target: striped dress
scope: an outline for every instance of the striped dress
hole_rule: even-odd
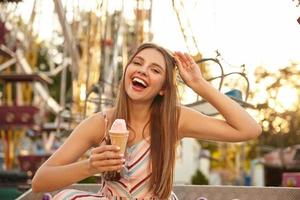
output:
[[[61,191],[52,199],[57,200],[80,200],[84,199],[95,200],[121,200],[125,199],[136,200],[154,200],[159,199],[154,196],[153,192],[150,188],[150,177],[152,172],[151,168],[150,153],[150,143],[145,139],[136,144],[128,148],[126,154],[126,162],[122,172],[122,178],[118,181],[107,181],[105,180],[101,183],[99,192],[95,194],[96,193],[89,193],[82,191],[70,189]],[[173,192],[169,200],[175,200],[177,199],[176,195]]]

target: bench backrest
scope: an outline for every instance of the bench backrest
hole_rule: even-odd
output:
[[[179,200],[200,200],[202,196],[203,199],[212,200],[272,200],[300,200],[300,188],[274,187],[255,187],[233,186],[206,186],[186,185],[178,186],[174,186],[174,190]],[[76,184],[66,188],[70,188],[88,191],[96,193],[99,189],[99,185],[95,184]],[[16,200],[41,200],[44,193],[33,193],[30,189]],[[53,195],[57,193],[58,191],[50,193]]]

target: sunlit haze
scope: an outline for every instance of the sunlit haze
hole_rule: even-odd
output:
[[[247,68],[251,70],[259,65],[264,66],[271,70],[275,70],[279,67],[283,67],[287,65],[292,61],[299,62],[300,58],[299,54],[300,50],[300,26],[297,22],[297,19],[300,15],[300,7],[297,8],[295,2],[291,0],[277,0],[279,1],[266,0],[262,1],[258,0],[242,0],[238,1],[234,0],[193,0],[189,1],[184,1],[184,10],[182,10],[190,21],[191,27],[201,52],[205,57],[214,56],[217,49],[230,65],[237,66],[245,64]],[[160,43],[172,50],[178,50],[187,51],[181,31],[174,11],[172,5],[172,1],[165,1],[153,0],[152,30],[154,42]],[[43,1],[37,1],[43,11],[36,13],[39,19],[35,21],[35,29],[42,41],[49,38],[54,26],[57,26],[54,21],[54,8],[53,1],[47,0]],[[33,2],[29,1],[23,2],[18,12],[22,13],[25,22],[29,20]],[[82,3],[70,0],[63,3],[76,2],[80,4],[79,7],[86,10],[92,9],[96,5],[94,1]],[[122,1],[114,1],[115,3],[108,5],[119,7]],[[67,18],[70,19],[72,14],[72,10],[67,10]],[[126,3],[125,10],[130,9]]]
[[[278,1],[266,0],[262,1],[258,0],[242,0],[238,1],[234,0],[190,0],[184,2],[184,6],[180,11],[189,20],[193,34],[195,38],[201,54],[205,57],[215,57],[217,49],[221,55],[223,66],[227,67],[227,70],[235,71],[234,67],[239,67],[244,65],[251,84],[254,83],[254,71],[256,67],[261,66],[271,71],[275,71],[279,69],[288,66],[291,62],[300,63],[300,26],[297,22],[297,18],[300,17],[300,8],[296,6],[296,2],[291,0],[276,0]],[[162,45],[172,50],[188,51],[171,1],[165,1],[153,0],[153,9],[151,25],[151,31],[153,34],[153,41]],[[37,1],[41,10],[37,11],[33,27],[40,40],[47,40],[51,39],[54,29],[60,28],[55,11],[53,1],[49,0]],[[95,1],[79,1],[70,0],[61,2],[68,5],[66,10],[67,21],[77,16],[73,16],[73,7],[69,5],[78,4],[77,6],[82,10],[98,9],[99,2]],[[30,15],[33,5],[33,1],[28,0],[21,3],[17,12],[21,13],[25,22],[29,20]],[[124,17],[128,20],[134,19],[134,17],[132,9],[134,5],[133,1],[128,1],[124,5]],[[110,1],[108,6],[109,12],[122,9],[122,0]],[[190,91],[191,95],[186,95],[187,99],[194,99],[195,95]],[[285,107],[292,106],[294,102],[286,103]],[[219,69],[211,69],[212,71],[217,70],[219,73]],[[195,54],[198,52],[194,51],[190,54]],[[101,13],[95,13],[101,16]],[[151,6],[147,4],[146,7]]]
[[[242,0],[238,1],[234,0],[201,0],[197,1],[184,1],[186,8],[186,13],[189,17],[196,38],[201,52],[205,56],[211,56],[215,55],[215,49],[219,51],[228,63],[234,66],[238,66],[245,64],[248,69],[256,67],[260,65],[272,70],[284,67],[292,61],[299,63],[300,59],[299,53],[300,51],[300,26],[297,22],[297,19],[300,15],[300,8],[296,8],[296,3],[291,0],[277,0],[279,1],[266,0],[262,1],[258,0]],[[153,28],[154,36],[154,40],[174,50],[179,49],[185,50],[184,40],[179,28],[175,14],[173,10],[171,1],[154,1]]]

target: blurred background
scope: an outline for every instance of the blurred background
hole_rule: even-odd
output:
[[[205,78],[221,91],[243,106],[263,127],[263,133],[258,139],[240,143],[223,143],[183,139],[178,147],[175,177],[175,184],[269,186],[281,186],[300,187],[300,36],[300,2],[296,0],[263,1],[255,0],[222,0],[163,0],[88,0],[23,0],[10,1],[0,0],[0,7],[0,187],[0,199],[13,199],[30,188],[31,180],[36,170],[64,141],[78,123],[91,114],[113,106],[119,82],[131,51],[141,43],[147,41],[155,42],[173,51],[182,51],[190,53],[199,65]],[[221,117],[212,106],[184,85],[178,76],[178,85],[181,103],[210,116]],[[91,177],[81,182],[95,183],[96,177]]]

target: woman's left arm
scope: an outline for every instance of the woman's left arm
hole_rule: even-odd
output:
[[[200,139],[233,142],[243,141],[257,137],[261,132],[261,127],[242,107],[230,98],[220,92],[208,83],[202,76],[200,69],[190,55],[179,52],[175,52],[174,56],[179,70],[180,75],[186,84],[198,94],[206,100],[219,111],[219,113],[223,116],[225,120],[218,119],[204,115],[192,109],[182,106],[179,122],[179,131],[180,137],[192,137]]]

